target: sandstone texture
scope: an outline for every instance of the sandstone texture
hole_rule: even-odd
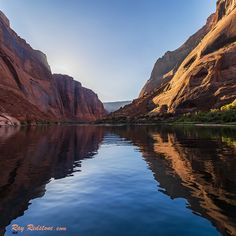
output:
[[[11,117],[6,114],[1,114],[0,117],[0,127],[3,126],[10,126],[8,125],[13,126],[15,126],[20,124],[20,122],[16,119],[13,117]]]
[[[95,120],[102,117],[105,113],[104,108],[102,102],[98,98],[98,97],[92,90],[82,87],[81,83],[75,80],[71,77],[67,75],[53,74],[53,78],[58,92],[59,92],[59,96],[62,103],[62,107],[66,117],[72,120],[79,120],[84,121]]]
[[[221,0],[217,2],[216,13],[210,16],[205,26],[195,34],[181,47],[173,52],[167,52],[164,57],[158,60],[155,65],[150,79],[142,90],[138,99],[134,100],[132,104],[114,113],[113,116],[133,116],[150,114],[171,113],[176,114],[214,109],[233,102],[236,98],[236,9],[236,0]]]
[[[176,72],[178,68],[183,61],[186,57],[200,42],[211,29],[213,24],[214,24],[214,15],[211,15],[208,19],[206,25],[203,27],[186,41],[182,46],[174,51],[167,51],[163,57],[158,59],[155,64],[150,78],[145,85],[141,91],[139,97],[142,97],[149,93],[153,92],[160,87],[160,85],[171,80]]]
[[[39,51],[35,50],[14,32],[10,27],[9,19],[0,11],[0,99],[0,114],[6,114],[20,121],[28,121],[32,122],[37,121],[91,121],[101,117],[105,112],[102,104],[95,93],[83,87],[75,81],[71,82],[72,78],[68,76],[64,76],[59,82],[52,74],[47,61],[46,55]],[[74,84],[71,88],[60,87]],[[72,105],[75,108],[71,109]],[[70,92],[73,94],[68,94]]]

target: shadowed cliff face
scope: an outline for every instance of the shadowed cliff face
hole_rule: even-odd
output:
[[[88,121],[93,120],[100,118],[105,115],[105,111],[102,103],[97,96],[92,90],[82,87],[81,83],[77,82],[70,77],[66,75],[54,74],[53,76],[62,104],[62,106],[66,116],[67,117],[72,120]]]
[[[71,79],[68,75],[63,77],[64,82],[62,84],[56,83],[53,77],[45,55],[41,52],[33,49],[10,28],[9,22],[5,15],[0,11],[0,89],[1,94],[0,103],[0,114],[7,114],[21,121],[38,121],[42,120],[57,121],[64,121],[72,119],[76,121],[90,121],[101,117],[104,113],[104,109],[96,94],[87,89],[80,86],[76,96],[73,95],[74,91],[68,91],[73,93],[68,95],[75,99],[70,100],[70,104],[64,104],[65,96],[68,96],[60,92],[65,90],[64,84],[69,84]],[[78,102],[77,112],[73,113],[69,108]]]
[[[180,129],[144,127],[145,128],[121,129],[115,132],[120,136],[133,142],[141,151],[145,160],[150,168],[162,191],[173,199],[178,198],[183,198],[187,200],[188,204],[188,208],[192,209],[194,213],[198,214],[210,220],[223,235],[236,235],[236,175],[235,171],[236,159],[231,157],[236,157],[236,137],[233,130],[195,129],[184,128]]]
[[[45,186],[52,178],[57,179],[66,177],[72,175],[74,171],[79,171],[81,164],[81,160],[88,158],[92,158],[96,153],[103,138],[103,131],[101,128],[89,127],[83,127],[72,128],[70,127],[57,127],[37,129],[25,129],[21,130],[11,128],[1,129],[0,136],[0,151],[1,155],[0,162],[1,173],[0,184],[0,234],[4,232],[6,227],[14,219],[24,214],[24,211],[28,209],[30,200],[43,196],[46,190]]]

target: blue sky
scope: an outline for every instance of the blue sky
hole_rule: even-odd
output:
[[[216,0],[109,0],[5,0],[0,0],[0,8],[10,20],[12,28],[34,48],[42,51],[47,55],[49,63],[53,72],[68,74],[81,82],[86,87],[93,89],[99,96],[102,101],[130,100],[137,97],[142,87],[149,78],[155,61],[167,51],[176,49],[192,34],[205,24],[207,17],[215,11]]]

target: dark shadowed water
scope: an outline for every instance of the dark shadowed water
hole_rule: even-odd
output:
[[[236,235],[236,129],[225,128],[157,127],[151,126],[141,127],[102,127],[96,126],[58,127],[51,127],[12,129],[14,128],[0,128],[0,235],[45,236],[63,235],[70,236],[159,236],[166,235],[197,236]]]

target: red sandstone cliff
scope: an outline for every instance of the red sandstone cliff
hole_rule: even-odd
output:
[[[189,39],[184,45],[175,51],[166,53],[164,57],[158,60],[154,68],[150,79],[144,87],[138,99],[134,100],[132,104],[114,113],[113,116],[133,116],[151,114],[157,114],[165,112],[176,113],[181,113],[218,108],[226,104],[233,102],[236,98],[236,5],[236,0],[218,0],[216,13],[209,18],[206,25]]]
[[[62,103],[63,110],[65,114],[65,116],[71,120],[80,120],[82,121],[95,120],[102,117],[105,114],[104,109],[102,102],[98,98],[98,97],[92,90],[82,87],[81,83],[66,75],[53,74],[53,78],[55,82],[58,93],[59,91],[59,96]]]
[[[79,121],[91,121],[101,117],[104,113],[104,109],[102,104],[96,95],[92,91],[82,87],[79,83],[73,81],[75,91],[71,88],[65,94],[64,92],[67,88],[62,87],[71,83],[71,78],[65,75],[60,83],[53,77],[45,55],[41,52],[33,49],[10,28],[9,19],[0,11],[0,99],[0,123],[12,123],[12,119],[8,116],[15,118],[20,121],[66,121],[70,120]],[[68,101],[67,97],[71,97]],[[70,109],[73,105],[74,109]],[[67,94],[71,92],[73,94]]]

